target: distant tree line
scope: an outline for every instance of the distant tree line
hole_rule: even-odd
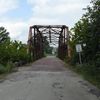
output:
[[[53,47],[50,46],[49,41],[48,41],[46,36],[44,36],[44,54],[46,55],[50,54],[48,55],[52,55]]]

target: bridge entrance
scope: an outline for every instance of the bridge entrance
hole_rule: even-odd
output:
[[[60,59],[65,59],[63,58],[68,57],[70,56],[69,45],[69,31],[67,26],[65,25],[34,25],[29,28],[28,44],[28,50],[32,58],[36,59],[35,60],[40,58],[44,56],[44,48],[45,36],[46,36],[48,41],[54,45],[58,46],[58,52],[57,50],[58,56]]]

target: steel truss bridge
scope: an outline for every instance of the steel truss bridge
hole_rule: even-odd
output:
[[[28,51],[33,59],[36,60],[44,56],[44,41],[45,43],[44,38],[46,36],[48,38],[49,42],[53,44],[53,45],[57,45],[58,43],[58,56],[60,59],[64,59],[66,57],[70,57],[69,42],[69,31],[67,26],[65,25],[34,25],[29,28],[28,44]]]

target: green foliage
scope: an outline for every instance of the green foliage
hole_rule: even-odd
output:
[[[6,65],[6,73],[12,72],[15,67],[14,63],[10,62],[9,61]]]
[[[45,35],[44,40],[44,50],[45,54],[52,54],[53,47],[50,47],[48,40],[47,42],[47,37]]]
[[[29,56],[27,52],[27,45],[26,44],[22,44],[22,42],[14,41],[15,42],[11,42],[11,44],[9,46],[10,58],[12,62],[21,61],[23,61],[27,63],[29,60]]]
[[[0,74],[2,74],[6,72],[6,69],[4,65],[0,64]]]
[[[22,43],[23,42],[18,41],[14,40],[16,41],[11,41],[10,36],[9,38],[9,34],[4,27],[0,27],[0,65],[1,63],[0,68],[0,73],[7,72],[13,71],[12,70],[14,67],[14,65],[17,61],[17,65],[22,65],[27,63],[30,62],[29,56],[27,52],[27,45]]]
[[[1,59],[0,57],[0,62],[4,64],[10,61],[14,62],[19,61],[25,61],[26,63],[30,60],[28,59],[29,57],[27,53],[27,46],[26,45],[21,43],[22,42],[13,41],[15,42],[9,41],[6,42],[0,45],[0,55]]]
[[[80,73],[87,79],[93,83],[98,85],[100,88],[100,0],[93,0],[91,1],[92,5],[91,7],[88,6],[85,10],[87,11],[82,17],[75,25],[72,29],[71,31],[73,32],[72,39],[70,42],[70,45],[72,49],[72,54],[71,63],[75,65],[76,63],[76,67],[74,67],[75,70]],[[79,43],[82,44],[84,44],[85,42],[86,46],[85,47],[81,47],[83,48],[82,55],[82,59],[83,65],[79,66],[77,65],[78,61],[77,58],[78,58],[77,54],[75,50],[75,45]]]
[[[8,35],[9,35],[9,31],[8,33],[4,27],[0,27],[0,44],[5,42],[6,40],[10,39]]]
[[[89,63],[81,65],[72,66],[72,69],[83,76],[84,78],[95,85],[100,88],[100,72],[99,68],[95,67],[95,64],[87,64]]]
[[[0,64],[0,74],[12,72],[13,71],[15,67],[14,63],[10,62],[9,61],[6,65]]]
[[[98,58],[97,55],[100,54],[100,22],[99,24],[100,16],[100,1],[98,0],[94,0],[93,2],[92,0],[93,6],[91,7],[89,7],[85,10],[87,10],[87,13],[82,16],[81,20],[80,20],[76,23],[74,28],[72,28],[72,30],[74,33],[72,37],[71,46],[73,49],[73,55],[76,55],[75,52],[76,54],[75,50],[75,46],[77,43],[81,43],[82,44],[86,43],[86,47],[83,47],[83,59],[84,57],[83,61],[86,62],[96,62]]]

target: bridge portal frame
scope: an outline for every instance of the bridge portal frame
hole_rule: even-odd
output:
[[[44,56],[44,34],[48,34],[48,37],[51,44],[52,41],[52,34],[57,35],[58,35],[58,57],[61,59],[65,59],[65,57],[70,57],[70,50],[69,43],[70,39],[69,34],[70,33],[68,27],[65,25],[32,25],[34,26],[30,26],[29,30],[28,43],[28,51],[33,59],[35,59],[35,60],[40,58]]]

